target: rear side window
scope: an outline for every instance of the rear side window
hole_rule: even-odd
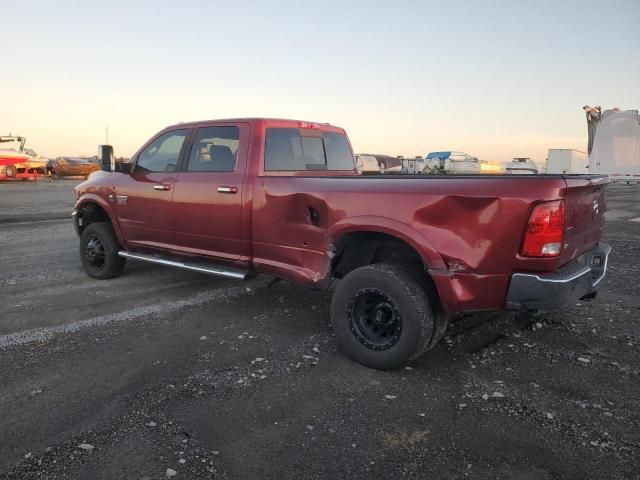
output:
[[[265,170],[270,171],[338,170],[352,170],[354,166],[353,156],[345,135],[336,133],[322,132],[318,130],[307,131],[295,128],[268,128],[266,132],[265,145]]]
[[[236,127],[206,127],[198,129],[192,146],[187,167],[187,172],[201,172],[205,171],[214,172],[231,172],[235,170],[239,140],[239,129]]]
[[[328,170],[352,170],[354,167],[354,158],[350,147],[345,136],[337,133],[324,133],[323,135],[327,161]]]

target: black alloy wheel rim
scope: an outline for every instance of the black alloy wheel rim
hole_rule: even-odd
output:
[[[385,350],[390,348],[398,342],[402,328],[401,316],[395,303],[388,295],[379,289],[367,288],[358,291],[352,298],[349,304],[347,313],[349,326],[353,334],[360,343],[373,350]]]
[[[99,270],[103,269],[105,264],[105,251],[104,246],[102,240],[98,236],[94,234],[89,239],[85,248],[85,257],[89,265]]]

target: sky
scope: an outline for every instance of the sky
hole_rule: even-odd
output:
[[[274,2],[230,1],[66,1],[0,0],[2,19],[0,74],[0,133],[27,136],[27,146],[46,156],[95,154],[98,144],[105,143],[105,125],[109,126],[109,139],[118,156],[130,156],[158,130],[176,122],[219,118],[265,116],[333,123],[346,129],[355,152],[413,156],[436,150],[460,150],[486,160],[505,161],[518,156],[544,162],[549,148],[586,149],[587,131],[582,106],[586,104],[625,109],[640,109],[640,0],[492,1],[364,1]]]

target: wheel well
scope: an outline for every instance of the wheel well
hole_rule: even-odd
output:
[[[80,234],[89,224],[96,222],[110,222],[109,216],[105,210],[99,205],[92,202],[88,202],[83,204],[79,210],[79,216],[82,218],[82,222],[78,226]]]
[[[346,234],[337,240],[334,244],[331,277],[336,278],[341,278],[357,268],[367,265],[378,263],[400,264],[413,274],[416,279],[423,284],[428,293],[436,320],[434,334],[431,344],[437,343],[444,334],[448,323],[448,318],[445,313],[440,302],[438,290],[421,257],[413,247],[401,239],[384,233],[360,231]]]
[[[353,232],[343,235],[334,245],[334,255],[332,263],[332,276],[336,278],[342,278],[351,271],[362,266],[377,263],[388,263],[414,265],[424,272],[424,264],[418,252],[406,242],[394,236],[377,232],[359,231],[361,232]]]

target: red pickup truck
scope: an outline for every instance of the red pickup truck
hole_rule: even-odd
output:
[[[80,239],[81,262],[90,276],[103,279],[121,275],[127,258],[240,279],[262,274],[317,288],[332,288],[331,319],[342,349],[354,360],[375,368],[392,368],[408,363],[440,341],[449,319],[463,313],[491,310],[532,310],[556,308],[579,299],[593,298],[605,272],[610,246],[600,242],[606,204],[607,177],[591,175],[474,175],[470,176],[404,175],[361,176],[356,173],[351,146],[343,129],[328,124],[276,119],[254,118],[181,123],[167,128],[155,135],[125,164],[114,164],[111,147],[104,148],[103,168],[77,187],[73,222]]]

